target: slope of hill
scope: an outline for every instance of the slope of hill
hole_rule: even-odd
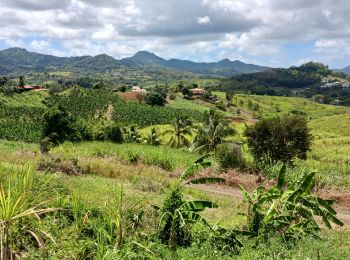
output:
[[[260,72],[266,70],[267,67],[244,63],[239,61],[231,61],[226,59],[219,62],[205,63],[199,63],[190,61],[174,59],[166,60],[152,53],[144,51],[138,52],[132,57],[119,60],[105,54],[101,54],[96,56],[68,57],[58,57],[50,55],[46,55],[28,51],[24,49],[16,48],[10,48],[0,52],[0,75],[14,74],[34,72],[47,72],[63,70],[64,71],[70,71],[78,73],[107,73],[124,66],[131,69],[151,71],[163,71],[176,70],[177,73],[192,73],[210,76],[220,76],[228,77],[243,73]]]
[[[227,91],[239,91],[248,92],[260,95],[289,96],[297,96],[311,98],[316,98],[315,94],[320,96],[316,97],[322,103],[330,103],[348,105],[350,104],[350,89],[348,86],[349,80],[344,74],[340,74],[319,63],[310,62],[297,67],[270,69],[262,72],[237,75],[228,80],[223,81],[221,85],[217,87],[218,90]],[[338,82],[341,83],[337,85],[331,84],[326,85],[329,82]]]
[[[28,51],[24,49],[18,48],[11,48],[1,51],[0,52],[0,75],[5,75],[11,73],[19,73],[37,71],[52,71],[66,64],[82,60],[86,58],[85,56],[79,57],[58,57],[50,55],[46,55]]]
[[[348,75],[350,75],[350,65],[342,69],[335,70],[335,71],[340,73],[344,73]]]
[[[183,71],[213,76],[220,76],[229,77],[235,75],[244,73],[261,72],[269,68],[265,67],[251,64],[247,64],[237,60],[233,61],[226,59],[216,62],[207,63],[203,62],[198,63],[196,62],[186,60],[174,59],[166,60],[152,53],[143,51],[137,53],[132,57],[123,59],[122,62],[127,65],[145,66],[158,67],[167,67]]]
[[[108,72],[120,67],[121,65],[120,61],[117,60],[110,56],[103,54],[101,54],[96,56],[90,57],[86,57],[82,59],[74,61],[69,63],[64,66],[63,67],[65,71],[81,72],[102,73]]]

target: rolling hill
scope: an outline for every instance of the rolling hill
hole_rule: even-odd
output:
[[[342,69],[335,70],[335,71],[340,73],[344,73],[348,75],[350,75],[350,65]]]
[[[140,51],[132,57],[123,59],[122,62],[129,65],[132,64],[136,66],[166,67],[172,68],[181,71],[185,71],[194,73],[207,75],[214,76],[221,76],[228,77],[239,74],[247,73],[260,72],[264,71],[269,68],[252,64],[247,64],[237,60],[233,61],[226,59],[222,60],[218,62],[213,62],[209,63],[201,62],[200,63],[186,60],[174,59],[166,60],[152,53],[144,51]]]
[[[233,61],[226,59],[217,62],[205,63],[201,63],[185,60],[173,59],[167,60],[157,56],[152,53],[144,51],[139,52],[131,57],[118,60],[105,54],[101,54],[96,56],[66,57],[59,57],[32,52],[19,48],[11,48],[0,51],[0,75],[15,74],[34,72],[47,72],[63,70],[78,73],[107,73],[119,68],[128,68],[144,70],[161,71],[174,70],[178,72],[194,73],[199,75],[227,77],[244,73],[260,72],[269,68],[251,64],[247,64],[237,60]]]

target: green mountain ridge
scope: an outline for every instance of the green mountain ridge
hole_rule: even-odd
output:
[[[230,77],[234,75],[245,73],[260,72],[269,68],[252,64],[247,64],[237,60],[231,61],[227,59],[217,62],[206,63],[175,59],[166,60],[152,53],[145,51],[141,51],[130,57],[119,60],[105,54],[94,56],[66,57],[59,57],[32,52],[19,48],[10,48],[0,51],[0,75],[17,74],[23,73],[38,72],[65,71],[71,71],[77,73],[108,73],[112,71],[123,67],[150,71],[159,70],[163,71],[174,70],[177,72],[192,73],[200,75],[220,77]]]

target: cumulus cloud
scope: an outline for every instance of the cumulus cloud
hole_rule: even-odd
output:
[[[197,17],[197,22],[200,24],[205,24],[203,25],[208,24],[209,24],[211,20],[210,21],[210,17],[206,16],[202,17]]]
[[[71,0],[2,0],[1,2],[3,6],[7,6],[20,9],[27,10],[34,10],[32,11],[41,10],[65,9],[63,8],[65,8],[70,4]]]
[[[198,60],[216,60],[225,56],[259,63],[276,64],[279,59],[282,65],[297,63],[302,59],[288,47],[292,43],[314,42],[308,59],[321,57],[334,63],[344,63],[350,56],[349,40],[350,36],[350,0],[297,0],[293,1],[273,0],[167,0],[160,1],[148,0],[18,0],[0,0],[0,40],[3,46],[12,47],[16,45],[34,50],[70,55],[80,55],[104,53],[118,57],[124,57],[140,50],[150,50],[166,57],[187,58]],[[52,45],[52,41],[59,41],[58,45]]]

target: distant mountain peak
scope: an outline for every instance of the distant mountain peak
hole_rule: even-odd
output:
[[[217,63],[222,65],[226,64],[231,64],[232,62],[230,59],[226,58],[224,59],[223,59]]]
[[[132,58],[140,59],[151,60],[163,60],[162,58],[151,52],[145,51],[140,51],[136,53]]]
[[[14,52],[21,52],[28,53],[29,51],[23,48],[17,47],[10,47],[12,48],[4,49],[3,52],[5,52],[9,53]]]

